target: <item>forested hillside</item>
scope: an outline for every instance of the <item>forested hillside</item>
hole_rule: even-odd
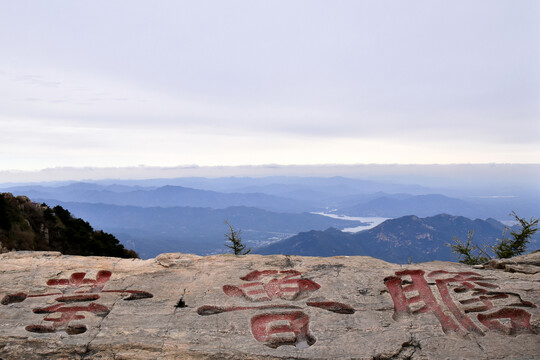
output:
[[[9,193],[1,193],[0,198],[0,251],[19,250],[50,251],[58,251],[68,255],[85,255],[108,256],[128,258],[134,258],[138,257],[136,252],[124,248],[114,236],[105,232],[93,229],[89,223],[81,219],[74,218],[69,211],[59,206],[51,208],[46,205],[32,202],[28,197],[22,196],[16,197]]]

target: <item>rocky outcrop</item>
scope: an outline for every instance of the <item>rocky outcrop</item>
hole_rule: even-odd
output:
[[[368,257],[309,258],[292,256],[224,255],[205,257],[181,254],[164,254],[149,260],[69,256],[53,252],[11,252],[0,256],[0,359],[348,359],[534,359],[540,354],[540,273],[511,272],[493,268],[477,269],[456,263],[434,262],[401,266]],[[534,268],[537,255],[532,254],[530,259],[519,259]]]
[[[509,272],[516,272],[528,274],[535,274],[540,273],[540,250],[537,250],[533,253],[521,256],[517,256],[513,258],[509,259],[496,259],[490,260],[488,264],[480,266],[481,268],[485,268],[502,269]]]

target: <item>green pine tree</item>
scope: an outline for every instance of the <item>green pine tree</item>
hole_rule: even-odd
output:
[[[235,255],[245,255],[251,252],[250,248],[246,250],[246,245],[242,243],[241,235],[241,230],[236,231],[232,225],[225,219],[225,223],[229,228],[225,236],[231,244],[226,243],[225,246],[232,250]]]
[[[505,227],[502,238],[496,246],[490,246],[484,245],[482,248],[472,243],[473,231],[469,231],[468,238],[466,243],[461,242],[457,237],[452,238],[456,244],[448,244],[452,249],[452,251],[458,255],[458,261],[464,264],[473,265],[482,264],[488,262],[492,257],[487,253],[487,249],[494,253],[496,257],[500,259],[505,258],[509,258],[523,254],[526,250],[531,238],[538,230],[539,219],[530,218],[529,220],[520,217],[513,211],[510,215],[514,217],[521,226],[521,230],[512,230]],[[507,238],[506,234],[509,229],[511,238]]]
[[[539,219],[532,218],[528,220],[518,217],[515,212],[510,213],[522,227],[519,231],[511,230],[510,234],[512,238],[507,238],[504,236],[496,246],[492,247],[492,251],[496,254],[498,258],[508,258],[520,255],[526,251],[527,245],[530,241],[530,239],[538,230],[538,225]]]

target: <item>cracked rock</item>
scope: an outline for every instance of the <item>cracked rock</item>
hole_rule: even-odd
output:
[[[329,258],[249,255],[245,256],[221,255],[204,257],[186,254],[164,254],[149,260],[70,256],[43,252],[22,252],[0,254],[0,359],[368,359],[532,359],[540,356],[540,272],[507,270],[537,267],[538,254],[516,258],[481,269],[449,262],[397,265],[368,257],[339,257]]]

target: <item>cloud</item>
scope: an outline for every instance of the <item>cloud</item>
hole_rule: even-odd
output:
[[[36,75],[21,75],[17,77],[16,76],[15,81],[18,81],[28,83],[32,85],[36,85],[51,88],[56,88],[60,86],[61,84],[60,82],[52,81],[48,81],[44,80],[42,76]]]
[[[93,147],[96,154],[112,153],[109,162],[138,163],[130,150],[134,143],[144,143],[146,161],[177,161],[213,163],[233,158],[254,162],[277,162],[289,159],[314,163],[321,159],[328,160],[350,149],[363,152],[377,149],[373,158],[386,161],[396,156],[401,161],[426,161],[438,143],[446,150],[437,158],[471,160],[504,161],[509,155],[527,158],[538,153],[540,105],[540,6],[537,2],[465,1],[442,3],[423,1],[381,3],[377,2],[337,1],[330,6],[324,1],[226,2],[189,2],[163,1],[158,4],[130,1],[80,3],[51,2],[32,4],[20,1],[0,5],[0,40],[7,50],[0,59],[0,125],[13,127],[0,135],[0,140],[11,144],[10,153],[50,153],[46,162],[73,161],[57,154]],[[197,153],[175,158],[169,153],[188,153],[188,147],[175,143],[175,139],[196,149]],[[23,151],[21,144],[8,140],[7,136],[31,140]],[[41,140],[56,144],[54,151]],[[280,144],[288,150],[278,149],[272,144]],[[85,161],[93,161],[89,151]],[[321,145],[331,149],[324,154]],[[248,145],[252,156],[245,154]]]
[[[199,98],[152,91],[109,79],[78,74],[60,73],[42,77],[46,81],[57,76],[63,79],[60,86],[53,89],[47,89],[32,83],[4,82],[4,95],[0,100],[2,111],[0,119],[18,118],[20,130],[25,123],[31,129],[40,128],[30,124],[41,123],[41,127],[46,129],[63,128],[113,132],[124,131],[127,136],[134,131],[155,131],[159,128],[166,132],[178,132],[212,136],[229,135],[310,138],[328,138],[379,139],[415,141],[430,139],[454,140],[475,140],[480,142],[519,143],[527,142],[532,143],[538,141],[538,124],[534,115],[520,109],[508,110],[464,107],[447,105],[439,109],[428,103],[424,109],[417,104],[401,105],[394,103],[390,108],[379,104],[368,106],[345,104],[339,106],[327,103],[304,103],[293,100],[280,102],[271,99],[267,102],[239,101],[229,103],[220,99]],[[57,143],[66,140],[58,138]]]

